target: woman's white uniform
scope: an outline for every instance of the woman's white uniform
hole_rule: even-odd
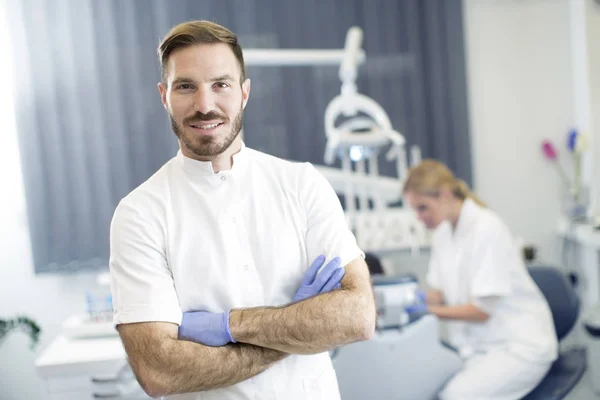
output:
[[[446,305],[461,305],[472,303],[491,315],[487,322],[468,322],[448,320],[448,341],[458,349],[465,365],[447,384],[439,395],[440,400],[509,400],[520,399],[535,387],[545,375],[557,356],[558,345],[550,309],[543,295],[528,273],[508,228],[494,212],[477,204],[469,198],[463,204],[455,231],[447,220],[435,230],[432,248],[432,255],[427,278],[430,287],[443,291]]]

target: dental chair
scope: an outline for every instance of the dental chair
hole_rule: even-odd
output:
[[[552,314],[558,339],[562,340],[573,328],[580,313],[580,303],[573,287],[565,275],[555,268],[544,266],[529,266],[528,271],[548,301]],[[585,371],[587,363],[585,349],[581,348],[572,348],[564,351],[560,351],[558,359],[554,362],[549,372],[536,388],[521,400],[561,400],[576,386]]]
[[[336,349],[332,355],[332,361],[337,377],[342,400],[362,400],[366,399],[385,400],[433,400],[442,387],[460,368],[461,362],[457,354],[442,344],[439,338],[439,321],[434,315],[426,315],[410,320],[404,311],[404,307],[410,302],[418,283],[415,277],[411,276],[396,277],[372,276],[378,314],[376,334],[371,340],[353,343]]]

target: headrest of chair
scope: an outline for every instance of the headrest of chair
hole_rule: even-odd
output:
[[[385,275],[385,272],[381,263],[380,258],[375,255],[371,253],[365,252],[365,261],[368,267],[369,271],[372,276],[375,275]]]
[[[578,317],[580,310],[580,303],[576,293],[573,287],[565,275],[556,268],[547,266],[531,266],[528,269],[531,276],[544,295],[550,307],[554,322],[557,336],[559,340],[566,336],[573,327]]]
[[[413,284],[418,285],[419,282],[417,277],[412,274],[407,274],[403,275],[392,276],[378,275],[374,275],[371,277],[371,281],[374,286],[382,287],[387,286],[398,285],[402,285]]]

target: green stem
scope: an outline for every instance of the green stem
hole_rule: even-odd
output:
[[[577,152],[576,151],[574,156],[575,160],[575,165],[574,188],[574,193],[575,201],[577,202],[579,201],[581,186],[581,156],[582,155]]]

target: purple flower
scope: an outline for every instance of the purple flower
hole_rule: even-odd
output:
[[[578,133],[576,129],[573,129],[569,132],[568,137],[568,148],[571,152],[575,151],[578,135]]]

